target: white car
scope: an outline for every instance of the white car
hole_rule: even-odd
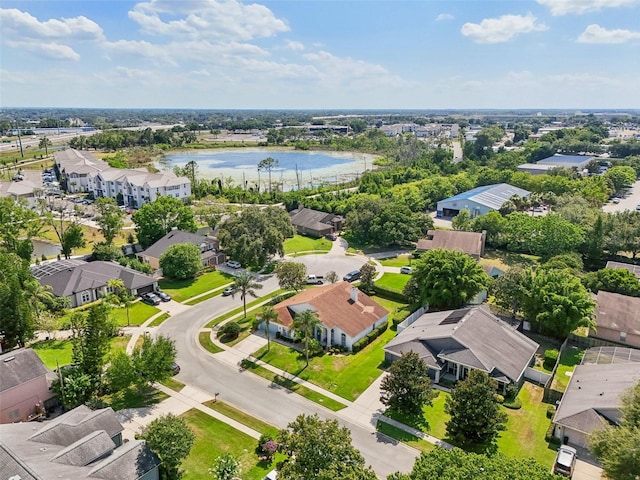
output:
[[[412,273],[412,267],[408,266],[403,266],[402,268],[401,266],[400,273],[403,274],[407,274],[411,275]]]
[[[553,473],[571,478],[575,470],[575,466],[577,457],[577,453],[576,449],[567,445],[563,445],[559,448],[553,468]]]
[[[241,268],[241,264],[239,262],[232,260],[226,262],[226,265],[232,268],[236,269]]]

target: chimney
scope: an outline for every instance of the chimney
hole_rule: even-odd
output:
[[[351,289],[350,297],[350,301],[355,304],[358,300],[358,293],[359,289],[356,287],[352,286]]]
[[[486,230],[482,230],[481,235],[481,240],[480,257],[483,257],[484,255],[485,245],[487,232]]]

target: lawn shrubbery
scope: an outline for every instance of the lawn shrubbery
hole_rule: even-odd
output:
[[[407,297],[400,291],[395,290],[387,287],[376,284],[374,284],[373,289],[376,295],[391,300],[402,303],[409,303]]]
[[[558,350],[556,349],[547,349],[544,353],[544,361],[543,363],[545,368],[552,371],[557,361],[559,354]]]
[[[266,305],[273,306],[283,301],[296,295],[296,292],[287,292],[280,294],[273,297]]]
[[[375,329],[364,337],[356,342],[352,345],[352,349],[353,353],[357,353],[368,345],[384,332],[388,329],[388,322],[386,322],[379,327]]]
[[[219,329],[217,333],[217,338],[222,339],[220,338],[225,338],[229,340],[233,340],[233,339],[237,338],[242,331],[242,326],[235,322],[228,322]]]

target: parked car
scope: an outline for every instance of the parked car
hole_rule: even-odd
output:
[[[171,365],[170,370],[173,376],[177,374],[180,373],[181,367],[176,363],[175,362]]]
[[[222,296],[229,296],[233,294],[234,289],[232,287],[228,287],[222,292]]]
[[[21,174],[16,174],[12,177],[13,181],[20,181],[24,180],[24,176]]]
[[[636,207],[637,208],[635,209],[640,211],[640,205],[639,203]]]
[[[613,198],[613,200],[612,200],[614,204],[618,204],[620,203],[620,199],[616,197],[617,198]]]
[[[232,268],[236,269],[241,268],[241,264],[237,261],[233,260],[230,260],[226,262],[226,265]]]
[[[161,302],[160,298],[155,294],[153,293],[145,293],[147,294],[143,294],[141,298],[144,303],[146,303],[150,305],[159,305]]]
[[[562,445],[558,450],[554,464],[553,473],[571,478],[575,470],[575,465],[577,457],[577,453],[576,449],[567,445]]]
[[[337,240],[338,236],[334,233],[328,233],[330,234],[326,234],[325,237],[327,239],[333,241]]]
[[[322,285],[323,283],[323,276],[321,276],[312,274],[307,276],[306,284]]]
[[[352,282],[359,279],[361,277],[361,273],[359,270],[355,270],[346,274],[343,278],[344,281]]]
[[[402,268],[401,266],[400,273],[403,274],[412,274],[412,267],[408,266],[403,266]]]
[[[170,295],[162,291],[158,290],[154,293],[164,302],[168,302],[172,299]]]

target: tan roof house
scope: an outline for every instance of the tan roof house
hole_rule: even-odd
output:
[[[422,252],[438,248],[442,248],[462,252],[478,259],[484,255],[486,232],[481,233],[449,230],[428,230],[426,238],[418,240],[416,251]]]
[[[635,347],[640,348],[640,298],[627,296],[615,293],[603,291],[599,291],[596,297],[595,320],[597,328],[589,330],[589,336],[620,343]]]
[[[53,397],[53,393],[49,389],[48,375],[54,375],[51,371],[45,367],[40,359],[32,349],[20,349],[6,353],[0,357],[0,424],[28,421],[34,416],[39,414],[45,406],[45,402]]]
[[[289,213],[292,225],[296,228],[297,233],[310,236],[319,237],[341,230],[344,220],[341,216],[306,208],[301,206],[297,209],[293,210]]]
[[[321,325],[316,329],[315,338],[326,348],[333,346],[342,346],[351,351],[353,344],[378,327],[386,323],[388,319],[388,311],[368,296],[346,281],[307,289],[292,297],[277,304],[274,308],[278,315],[278,320],[270,324],[270,331],[277,333],[286,338],[293,338],[292,326],[296,315],[305,310],[310,310],[316,313],[320,319]]]

